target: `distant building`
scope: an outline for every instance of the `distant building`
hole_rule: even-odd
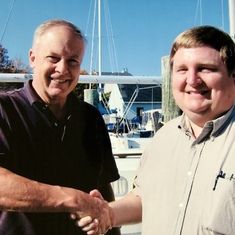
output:
[[[136,116],[141,116],[142,112],[152,109],[161,109],[162,103],[162,91],[160,85],[152,84],[144,85],[138,84],[140,85],[130,84],[101,84],[101,89],[103,89],[103,92],[106,93],[110,92],[110,95],[108,104],[111,111],[116,110],[116,117],[122,117],[125,115],[126,119],[131,119]],[[102,72],[101,75],[110,76],[132,76],[132,74],[128,72],[128,68],[124,68],[122,72]],[[103,110],[100,112],[106,113],[102,106],[98,108]]]
[[[118,117],[123,117],[124,113],[127,119],[131,119],[136,116],[141,116],[141,112],[153,109],[161,109],[162,101],[162,92],[161,87],[154,84],[143,85],[125,84],[114,84],[111,92],[109,100],[109,105],[110,109],[116,109]]]

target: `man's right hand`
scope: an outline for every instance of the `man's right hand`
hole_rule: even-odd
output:
[[[103,234],[113,227],[114,223],[114,214],[111,207],[109,206],[108,202],[104,200],[102,196],[98,190],[94,190],[90,192],[90,195],[94,197],[96,199],[100,199],[99,208],[93,208],[95,212],[98,209],[99,214],[93,212],[92,210],[89,216],[82,216],[84,215],[78,212],[74,213],[71,214],[71,218],[75,220],[76,220],[75,224],[80,227],[83,231],[87,232],[88,235]],[[98,205],[93,205],[96,206]]]

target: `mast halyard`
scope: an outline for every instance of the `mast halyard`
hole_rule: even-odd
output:
[[[229,0],[229,20],[230,34],[234,41],[235,39],[235,0]]]
[[[99,76],[101,76],[102,68],[102,62],[101,58],[103,57],[101,57],[102,49],[102,45],[101,40],[102,42],[101,33],[101,0],[98,0],[98,36],[99,54],[98,56],[99,60]]]
[[[101,0],[98,0],[98,37],[99,53],[98,58],[99,56],[99,68],[98,75],[101,76],[102,74],[102,64],[101,57],[102,59],[101,55],[102,51],[101,44],[102,46],[101,42],[102,38],[101,37]],[[103,100],[102,99],[102,95],[101,93],[102,89],[102,85],[103,84],[99,83],[99,101]]]

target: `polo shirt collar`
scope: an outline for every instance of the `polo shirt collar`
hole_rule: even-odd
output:
[[[24,92],[30,103],[32,106],[35,102],[44,103],[42,99],[40,97],[36,92],[32,85],[32,80],[28,80],[25,85],[23,89],[24,89]]]
[[[23,89],[25,94],[27,98],[30,103],[31,106],[35,104],[39,105],[40,106],[45,106],[45,103],[40,97],[35,90],[32,85],[32,80],[28,80],[25,84],[25,85]],[[67,111],[67,116],[70,116],[73,110],[73,100],[75,96],[72,91],[68,96],[67,99],[68,110]]]

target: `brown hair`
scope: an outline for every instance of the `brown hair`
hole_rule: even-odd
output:
[[[174,56],[178,49],[183,47],[184,48],[192,48],[197,47],[208,46],[220,52],[220,56],[222,60],[225,64],[229,73],[232,74],[235,72],[235,44],[231,36],[219,29],[212,26],[199,26],[187,30],[178,35],[173,43],[170,53],[170,66],[172,70],[174,60]]]

